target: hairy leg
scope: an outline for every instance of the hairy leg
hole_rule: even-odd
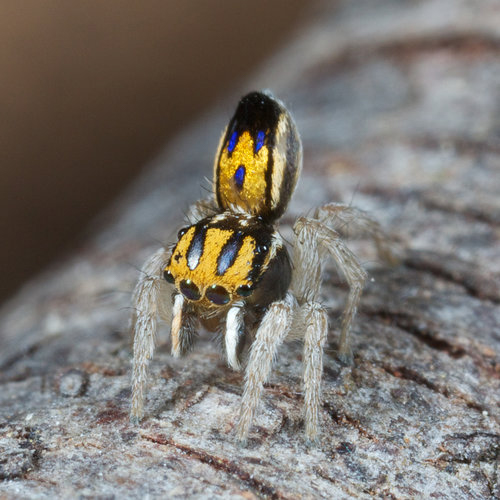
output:
[[[144,388],[147,381],[147,366],[154,353],[158,314],[161,313],[163,317],[168,316],[170,294],[168,290],[168,286],[161,274],[168,260],[170,252],[164,249],[160,249],[147,260],[142,269],[142,275],[135,289],[133,299],[134,312],[132,318],[132,328],[134,337],[133,350],[132,404],[131,411],[131,419],[137,422],[143,417]]]
[[[217,206],[213,197],[209,197],[209,198],[197,201],[190,206],[186,214],[186,217],[190,224],[194,224],[206,217],[216,214],[219,210]]]
[[[293,289],[300,303],[312,302],[316,301],[319,294],[319,288],[321,281],[321,261],[325,253],[333,258],[340,272],[345,276],[350,288],[343,316],[339,346],[339,358],[344,362],[349,363],[352,359],[350,348],[350,331],[352,323],[366,278],[366,273],[361,266],[356,257],[343,242],[338,233],[323,223],[315,219],[300,217],[294,227],[296,238],[294,257],[294,263],[296,277],[292,283]]]
[[[289,293],[284,299],[271,304],[264,316],[252,344],[245,376],[245,384],[237,431],[237,436],[240,443],[245,444],[254,415],[261,396],[263,384],[267,380],[278,348],[287,335],[291,325],[293,313],[296,306],[295,298]]]
[[[348,233],[352,231],[354,234],[367,235],[372,238],[377,249],[378,255],[386,262],[391,265],[396,265],[399,261],[390,248],[391,239],[382,229],[379,223],[375,220],[371,218],[369,214],[362,210],[347,205],[334,203],[328,203],[316,209],[314,218],[326,224],[337,231],[342,234]]]
[[[198,323],[198,319],[191,306],[185,300],[182,294],[178,293],[174,297],[172,312],[171,338],[172,342],[171,353],[173,357],[179,357],[185,354],[191,347],[196,334]]]
[[[303,318],[305,329],[304,335],[303,364],[304,404],[305,426],[306,438],[310,441],[316,441],[318,434],[319,412],[321,401],[321,382],[323,366],[323,349],[326,339],[328,331],[328,317],[325,308],[317,303],[308,303],[301,307],[300,314]]]

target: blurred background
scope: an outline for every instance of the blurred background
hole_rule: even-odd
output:
[[[171,136],[250,74],[309,18],[310,3],[297,0],[247,1],[214,0],[181,2],[170,0],[118,0],[74,2],[52,0],[22,2],[6,0],[0,3],[0,220],[2,279],[0,283],[0,302],[6,300],[28,278],[69,251],[92,219],[122,191]]]

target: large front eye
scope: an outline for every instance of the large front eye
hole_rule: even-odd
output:
[[[169,270],[165,270],[163,274],[165,280],[169,283],[173,284],[175,283],[175,279],[171,272]]]
[[[179,288],[182,294],[188,299],[193,301],[197,301],[201,298],[201,294],[198,287],[190,280],[188,279],[186,280],[182,280],[179,285]]]
[[[183,227],[185,228],[181,228],[178,232],[177,236],[179,240],[180,240],[183,235],[188,231],[189,227]]]
[[[217,305],[223,305],[227,304],[230,300],[230,295],[228,291],[224,287],[217,285],[213,285],[206,290],[205,295],[209,301]]]
[[[236,291],[239,295],[243,297],[247,297],[251,295],[253,293],[253,289],[251,286],[247,285],[242,285],[238,287]]]

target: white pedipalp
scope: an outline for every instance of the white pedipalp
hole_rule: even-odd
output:
[[[184,303],[184,298],[182,294],[179,293],[175,295],[174,302],[172,310],[172,314],[171,337],[172,345],[171,352],[174,357],[178,357],[181,355],[180,342],[180,332],[182,324],[182,310]]]
[[[244,322],[243,324],[244,315],[243,304],[239,303],[235,303],[228,311],[226,319],[225,344],[227,359],[229,366],[233,369],[237,371],[241,369],[241,365],[239,360],[237,351],[241,336],[245,333],[243,332]]]

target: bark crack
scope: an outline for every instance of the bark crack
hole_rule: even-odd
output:
[[[346,425],[350,425],[356,429],[357,429],[361,436],[365,437],[371,441],[378,442],[379,438],[364,428],[362,424],[359,420],[352,417],[344,413],[340,413],[330,402],[326,401],[323,404],[323,406],[330,416],[335,423],[340,426]]]
[[[363,308],[362,314],[371,318],[378,318],[384,323],[390,322],[390,324],[417,338],[421,342],[434,350],[440,351],[445,353],[453,359],[459,359],[466,355],[474,357],[469,353],[461,346],[455,345],[445,339],[438,337],[437,328],[433,328],[432,322],[424,320],[402,311],[398,312],[386,310],[379,310]]]
[[[495,303],[500,303],[500,279],[494,275],[484,273],[475,265],[466,262],[451,255],[443,255],[436,252],[428,251],[413,251],[409,250],[404,260],[404,264],[409,268],[420,271],[428,272],[441,279],[445,279],[461,286],[471,295],[481,300],[489,300]]]
[[[216,470],[224,472],[237,478],[250,488],[267,498],[279,500],[287,500],[293,498],[279,491],[264,481],[257,478],[251,473],[246,471],[233,461],[191,447],[177,442],[170,438],[160,435],[147,434],[140,437],[154,443],[162,445],[171,446],[184,453],[188,457],[208,465]]]
[[[489,409],[466,396],[466,395],[453,390],[445,386],[442,386],[431,381],[416,371],[404,366],[399,366],[395,367],[387,364],[380,364],[381,368],[387,373],[395,377],[411,381],[426,387],[431,390],[444,396],[449,399],[454,397],[460,400],[468,407],[481,413],[485,412],[489,412]]]

